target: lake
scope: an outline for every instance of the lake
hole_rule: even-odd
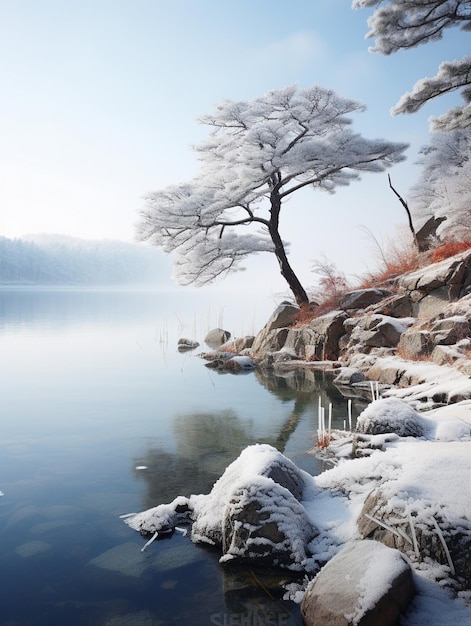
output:
[[[0,613],[2,626],[145,626],[194,624],[247,625],[290,625],[303,623],[296,604],[283,598],[281,583],[291,578],[276,571],[220,565],[218,551],[191,544],[190,538],[176,532],[171,538],[157,541],[141,552],[145,539],[125,525],[120,515],[139,511],[190,493],[208,493],[216,479],[247,445],[260,442],[273,444],[302,468],[314,474],[322,470],[322,465],[308,450],[314,447],[319,396],[324,406],[333,405],[333,427],[341,427],[347,413],[346,401],[324,373],[297,370],[286,375],[222,374],[208,368],[197,353],[208,350],[203,337],[212,327],[221,326],[238,336],[259,330],[271,311],[260,321],[260,312],[240,311],[240,299],[226,295],[224,303],[201,292],[169,293],[131,291],[12,288],[0,288],[0,550]],[[202,345],[194,352],[178,353],[178,337],[196,338]],[[366,406],[361,400],[353,401],[354,417]]]

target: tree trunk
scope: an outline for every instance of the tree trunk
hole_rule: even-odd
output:
[[[283,243],[279,233],[279,214],[281,207],[281,200],[277,189],[276,188],[271,191],[271,217],[269,223],[269,232],[275,248],[274,252],[279,264],[281,274],[286,281],[294,296],[297,304],[302,308],[309,304],[309,300],[306,292],[294,271],[289,263]]]

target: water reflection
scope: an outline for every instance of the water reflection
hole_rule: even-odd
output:
[[[317,416],[319,403],[325,408],[332,404],[333,428],[343,428],[343,422],[347,417],[347,404],[345,395],[333,383],[334,375],[330,372],[302,367],[286,371],[274,371],[256,370],[255,374],[257,381],[283,402],[295,398],[295,407],[286,425],[286,432],[279,435],[281,439],[280,444],[287,439],[296,427],[298,419],[303,413],[310,411],[312,415]],[[352,394],[352,411],[353,421],[366,408],[368,401],[361,396]]]
[[[176,451],[170,451],[163,446],[149,441],[142,453],[134,458],[132,468],[135,477],[145,483],[146,487],[143,496],[142,509],[150,508],[162,503],[170,502],[179,495],[189,496],[193,494],[209,493],[214,483],[222,474],[230,462],[235,459],[246,446],[256,443],[268,443],[283,453],[292,452],[291,446],[298,430],[302,439],[308,432],[312,445],[307,437],[302,440],[303,451],[298,448],[297,453],[307,453],[310,446],[314,448],[319,402],[325,407],[332,404],[333,428],[342,428],[347,417],[346,399],[332,383],[332,374],[302,368],[286,372],[264,372],[258,370],[253,374],[261,385],[286,406],[282,419],[273,420],[269,430],[262,434],[253,430],[251,422],[243,419],[235,410],[227,410],[177,414],[171,419]],[[316,473],[325,467],[311,455],[304,458],[304,462],[298,463],[303,469]],[[361,398],[356,398],[352,406],[353,420],[365,407],[367,402]]]
[[[86,291],[88,290],[0,290],[0,395],[2,399],[2,419],[0,496],[0,564],[6,575],[0,589],[0,623],[18,626],[94,626],[210,624],[261,624],[271,619],[274,624],[301,624],[296,606],[281,599],[280,584],[287,574],[219,565],[219,552],[206,549],[179,535],[152,545],[142,554],[143,539],[120,520],[118,515],[172,501],[179,494],[208,493],[227,465],[248,445],[259,441],[272,444],[309,472],[318,471],[312,456],[306,453],[316,429],[318,399],[334,405],[334,415],[345,415],[345,402],[323,374],[300,370],[278,374],[253,373],[238,377],[214,375],[198,359],[176,353],[177,337],[187,335],[174,311],[184,310],[193,317],[204,304],[157,294]],[[176,348],[163,353],[160,337]]]

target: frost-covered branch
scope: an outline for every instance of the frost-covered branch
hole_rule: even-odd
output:
[[[375,39],[375,45],[370,51],[388,55],[403,49],[409,49],[418,45],[440,40],[446,28],[457,27],[464,31],[471,31],[471,0],[390,0],[386,2],[379,0],[353,0],[352,8],[378,7],[367,21],[370,30],[365,37]],[[449,92],[460,89],[466,104],[454,108],[437,118],[431,118],[431,131],[448,131],[460,128],[469,128],[471,124],[471,57],[466,56],[461,59],[442,63],[434,77],[421,79],[414,86],[411,92],[405,93],[391,111],[393,115],[416,112],[429,100]]]
[[[466,31],[470,30],[471,10],[471,2],[467,0],[390,0],[386,2],[382,0],[352,0],[352,8],[356,9],[378,7],[368,21],[370,29],[365,38],[375,38],[375,46],[369,49],[373,52],[389,55],[402,49],[409,49],[418,45],[441,39],[446,28],[457,26]]]
[[[209,115],[200,119],[212,129],[208,138],[196,147],[201,165],[200,174],[191,181],[149,194],[138,227],[138,237],[176,254],[175,269],[179,282],[203,284],[238,268],[241,261],[251,253],[269,251],[275,254],[282,273],[299,304],[307,302],[307,294],[290,265],[286,253],[286,245],[279,233],[279,217],[284,197],[307,185],[329,192],[360,178],[362,172],[379,172],[404,159],[406,144],[366,139],[352,131],[350,113],[364,110],[364,106],[356,101],[341,97],[331,90],[315,85],[304,90],[292,86],[266,94],[249,102],[224,101]]]
[[[439,67],[437,75],[431,78],[425,78],[418,81],[411,92],[404,94],[399,101],[391,111],[392,115],[417,112],[428,100],[460,88],[464,88],[462,94],[465,101],[465,105],[453,109],[439,118],[432,119],[431,130],[449,131],[459,128],[468,128],[471,124],[471,57],[467,56],[459,61],[443,62]]]

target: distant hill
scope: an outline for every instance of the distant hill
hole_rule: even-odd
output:
[[[142,245],[112,240],[87,240],[59,235],[30,235],[19,239],[10,239],[0,236],[0,284],[67,285],[99,286],[136,285],[171,286],[171,268],[169,260],[164,253],[155,248],[150,248]]]

